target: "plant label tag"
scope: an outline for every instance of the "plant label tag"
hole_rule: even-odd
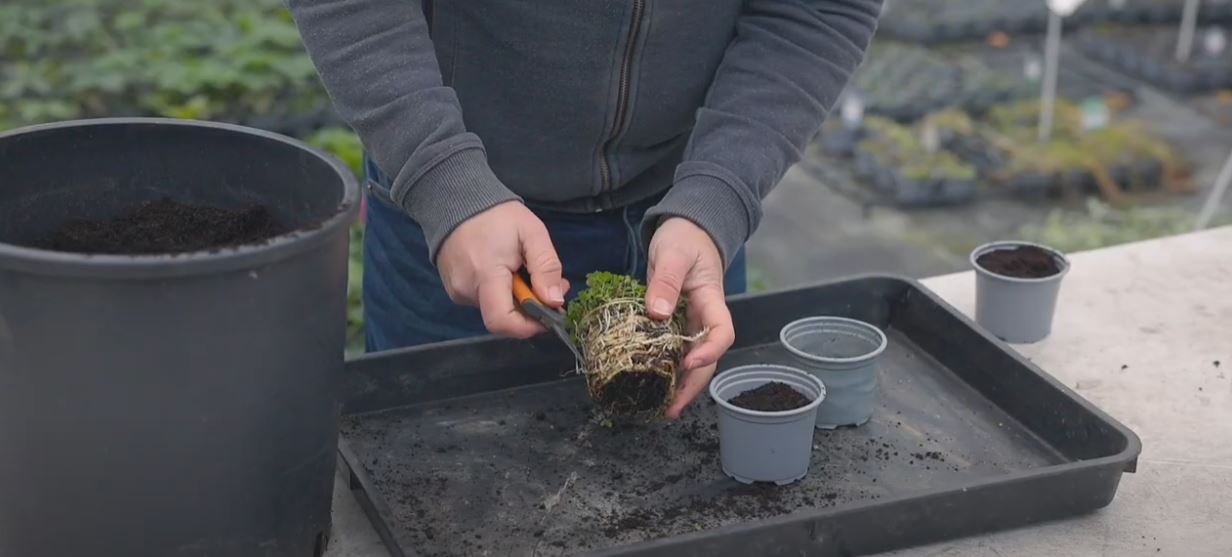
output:
[[[1108,123],[1110,119],[1110,111],[1104,99],[1100,97],[1093,97],[1084,100],[1081,106],[1081,123],[1084,131],[1096,130],[1105,127]]]
[[[1226,36],[1223,30],[1217,27],[1212,27],[1205,32],[1203,38],[1203,47],[1206,54],[1213,57],[1222,54],[1226,48],[1227,44]]]
[[[1048,7],[1052,12],[1061,17],[1067,17],[1075,12],[1086,0],[1047,0]]]
[[[1042,62],[1038,57],[1030,56],[1024,61],[1023,72],[1024,77],[1030,82],[1035,82],[1039,81],[1042,75]]]
[[[846,128],[853,130],[857,129],[861,127],[865,109],[863,100],[857,93],[850,93],[844,96],[840,108],[840,112],[842,120]]]

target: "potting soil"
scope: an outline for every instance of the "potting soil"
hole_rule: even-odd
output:
[[[808,405],[811,400],[803,394],[786,384],[776,381],[772,381],[753,389],[741,393],[729,400],[732,405],[749,410],[772,412],[793,410]]]
[[[651,372],[624,372],[616,375],[600,390],[596,404],[606,412],[615,417],[623,417],[627,416],[638,417],[652,414],[663,406],[665,397],[672,387],[670,380],[663,375]]]
[[[239,209],[230,209],[177,202],[166,197],[121,212],[120,216],[110,220],[75,219],[65,222],[36,244],[39,248],[57,251],[93,254],[122,254],[126,255],[182,253],[260,243],[289,230],[264,207],[255,205]]]
[[[1020,246],[1010,249],[999,249],[982,254],[977,259],[977,264],[984,269],[996,274],[1016,278],[1042,278],[1055,275],[1062,270],[1053,254],[1046,250],[1033,246]]]

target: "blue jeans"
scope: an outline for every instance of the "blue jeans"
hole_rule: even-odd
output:
[[[390,180],[369,160],[365,160],[368,206],[364,250],[363,296],[367,351],[377,351],[487,334],[479,310],[454,304],[448,297],[435,266],[429,259],[426,241],[421,228],[388,198]],[[564,275],[573,286],[571,296],[584,287],[585,275],[599,270],[632,275],[646,280],[646,261],[640,230],[641,217],[657,200],[652,200],[597,214],[575,214],[532,209],[546,226],[563,265]],[[728,294],[743,293],[746,288],[745,256],[742,249],[733,259],[725,277],[725,289]]]

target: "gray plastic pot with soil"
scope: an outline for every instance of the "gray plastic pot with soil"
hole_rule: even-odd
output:
[[[1068,259],[1059,251],[1045,245],[1019,241],[1003,241],[986,244],[975,249],[970,255],[971,263],[976,271],[976,321],[993,335],[1012,343],[1033,343],[1044,339],[1051,333],[1053,319],[1062,280],[1070,267]]]
[[[0,134],[0,443],[6,456],[0,460],[0,555],[33,557],[95,554],[100,547],[110,555],[320,556],[328,541],[338,413],[337,394],[343,368],[348,229],[360,205],[356,180],[343,164],[287,137],[237,126],[166,119],[106,119],[41,125]]]
[[[733,368],[722,373],[710,383],[709,394],[718,406],[718,420],[721,465],[727,475],[743,483],[765,482],[785,485],[806,477],[812,455],[814,423],[818,408],[826,397],[826,388],[820,380],[804,371],[786,366],[763,364],[756,364]]]

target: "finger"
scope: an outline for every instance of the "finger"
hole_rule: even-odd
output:
[[[716,365],[710,365],[686,372],[674,398],[665,415],[672,420],[680,417],[686,407],[695,400],[700,393],[706,388],[716,369]]]
[[[696,289],[689,294],[690,315],[694,325],[706,331],[705,337],[690,349],[683,363],[684,368],[690,370],[714,365],[735,341],[735,333],[730,312],[727,307],[722,286],[713,285]]]
[[[502,269],[491,273],[481,279],[479,286],[479,305],[485,327],[493,334],[516,338],[528,338],[544,331],[543,326],[520,311],[515,304],[512,294],[512,274],[508,269]]]
[[[562,275],[562,265],[547,230],[540,222],[536,221],[533,226],[525,226],[520,231],[523,258],[531,277],[532,288],[539,299],[553,307],[563,306],[565,293]]]
[[[667,249],[657,251],[648,271],[648,286],[646,298],[646,303],[650,316],[657,319],[667,319],[673,314],[678,302],[685,278],[695,263],[695,258],[690,257],[679,250]]]

